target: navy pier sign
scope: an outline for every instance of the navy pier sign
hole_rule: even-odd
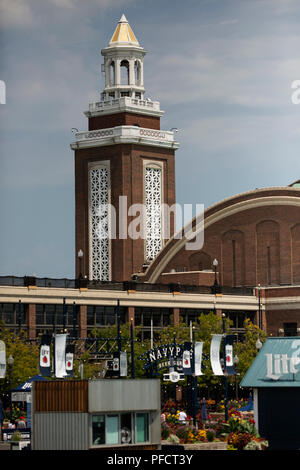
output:
[[[164,369],[168,368],[173,365],[178,370],[182,370],[182,357],[184,348],[184,344],[178,344],[174,342],[170,344],[164,344],[157,347],[149,350],[142,354],[138,359],[145,361],[144,364],[143,369],[148,371],[151,373]],[[192,355],[192,345],[190,342],[190,351]]]
[[[202,375],[201,369],[202,351],[202,343],[183,342],[185,344],[177,344],[174,340],[174,343],[161,345],[155,348],[151,349],[139,356],[139,360],[145,360],[143,368],[145,370],[151,375],[156,375],[164,369],[169,369],[169,374],[164,374],[164,379],[174,381],[183,380],[185,375]],[[199,357],[198,345],[201,345],[201,353]],[[209,358],[205,355],[203,355],[204,360]],[[195,348],[197,345],[197,351],[195,354]],[[206,369],[204,365],[202,369]],[[168,379],[167,375],[170,376]]]

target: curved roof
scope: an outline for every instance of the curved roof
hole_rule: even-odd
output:
[[[204,227],[205,229],[214,223],[241,211],[269,205],[287,205],[300,206],[300,188],[294,187],[276,187],[274,188],[268,188],[258,189],[229,197],[211,206],[204,211]],[[184,227],[171,237],[156,258],[152,261],[143,276],[138,275],[147,282],[155,283],[160,275],[164,270],[167,265],[172,259],[185,245],[189,240],[185,236]],[[196,225],[200,219],[198,215],[193,218],[192,222],[187,225],[192,225],[195,235],[203,228],[203,224]]]
[[[136,46],[140,46],[126,18],[124,14],[123,14],[114,32],[109,44],[110,46],[115,45],[125,45],[132,44]]]
[[[293,183],[289,185],[289,187],[293,187],[300,188],[300,179],[298,180]]]

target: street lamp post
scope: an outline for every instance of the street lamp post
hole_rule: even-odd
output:
[[[239,359],[237,355],[235,355],[233,361],[235,368],[235,389],[236,401],[238,401],[238,389],[237,374],[238,376],[237,368],[239,361]]]
[[[225,421],[228,421],[228,383],[226,365],[226,356],[225,343],[226,329],[226,325],[225,323],[226,317],[225,313],[222,313],[222,317],[223,335],[224,340],[223,343],[223,353],[224,369],[224,373],[225,393],[225,397],[224,401],[225,411]]]
[[[12,369],[14,361],[14,359],[12,355],[10,354],[7,360],[7,361],[9,368],[9,390],[10,396],[9,394],[10,408],[10,421],[12,421],[12,399],[11,395],[12,383]]]
[[[83,253],[82,249],[79,249],[78,253],[77,254],[77,255],[79,259],[79,276],[78,276],[80,280],[83,276],[82,271],[82,265]]]
[[[135,379],[135,370],[134,353],[134,340],[133,323],[133,318],[130,319],[131,323],[130,325],[131,341],[131,378],[134,379]]]
[[[259,329],[262,329],[262,320],[261,303],[261,288],[259,283],[258,286],[258,308],[259,320],[258,318],[259,322]]]
[[[214,279],[214,288],[215,292],[216,292],[219,285],[217,279],[217,272],[218,260],[216,259],[214,259],[213,262],[215,278]]]

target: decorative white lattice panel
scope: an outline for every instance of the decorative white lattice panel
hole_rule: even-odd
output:
[[[92,272],[92,279],[96,280],[105,281],[109,280],[110,276],[110,257],[109,234],[109,219],[108,215],[109,203],[109,189],[110,175],[108,167],[90,168],[90,214],[91,230],[90,234],[91,238]]]
[[[146,239],[146,259],[150,261],[154,259],[162,248],[162,216],[161,212],[162,202],[162,175],[162,171],[160,168],[146,167],[145,176],[145,189],[146,221],[145,225]]]

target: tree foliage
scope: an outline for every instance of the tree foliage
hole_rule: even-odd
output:
[[[202,375],[197,378],[199,388],[204,387],[212,396],[218,388],[222,393],[224,385],[223,377],[215,376],[211,369],[209,356],[211,339],[213,334],[221,334],[223,330],[223,319],[212,312],[208,314],[201,314],[195,322],[188,326],[181,320],[178,325],[170,325],[156,332],[155,336],[154,347],[164,344],[171,344],[175,342],[181,344],[191,340],[191,335],[194,341],[203,341]],[[2,325],[0,329],[0,339],[6,343],[6,357],[13,356],[14,362],[11,372],[11,388],[13,388],[39,372],[39,344],[26,340],[25,333],[16,334],[9,331]],[[243,341],[234,342],[234,353],[239,357],[238,370],[238,382],[242,379],[257,354],[256,342],[258,338],[263,342],[266,336],[258,327],[247,320],[245,324],[245,332]],[[80,341],[75,342],[74,379],[80,379],[79,364],[83,364],[83,378],[100,378],[105,366],[105,361],[95,361],[89,345],[86,349]],[[117,324],[103,328],[96,328],[89,334],[90,338],[98,341],[99,352],[107,352],[107,345],[110,352],[118,350],[118,337]],[[143,367],[145,363],[138,358],[150,348],[150,339],[141,341],[141,327],[135,327],[133,332],[134,364],[135,378],[143,378],[147,376]],[[132,344],[130,323],[121,324],[122,350],[127,352],[128,364],[128,379],[132,376],[131,350]],[[10,387],[9,376],[8,371],[5,379],[1,379],[1,393],[8,394]],[[230,334],[230,319],[225,319],[225,331]],[[229,379],[229,383],[233,383],[235,379],[232,375]]]
[[[8,364],[7,366],[5,379],[1,379],[1,389],[2,393],[7,394],[9,390],[26,381],[26,380],[39,372],[39,349],[38,345],[27,340],[26,339],[25,332],[21,331],[20,334],[16,334],[7,329],[2,325],[0,328],[0,340],[4,341],[6,348],[6,360],[11,355],[14,360],[11,370],[11,374],[10,375]]]

